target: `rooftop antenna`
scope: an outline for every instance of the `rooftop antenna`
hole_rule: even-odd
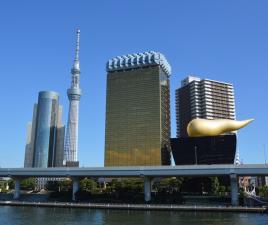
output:
[[[76,34],[77,35],[76,44],[75,56],[75,60],[78,61],[79,59],[79,55],[80,41],[80,29],[77,29]]]
[[[266,145],[264,143],[263,146],[264,156],[265,164],[267,164],[266,157]]]

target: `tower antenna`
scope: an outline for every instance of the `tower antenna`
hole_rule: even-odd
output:
[[[76,44],[75,57],[75,61],[78,61],[79,60],[79,56],[80,44],[80,29],[77,29],[76,34]]]

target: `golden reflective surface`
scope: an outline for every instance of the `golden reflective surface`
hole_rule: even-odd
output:
[[[187,132],[190,138],[191,137],[211,136],[215,136],[229,132],[235,131],[242,128],[253,121],[254,119],[245,120],[243,121],[239,121],[224,119],[216,119],[212,120],[202,119],[192,119],[194,120],[190,121],[187,127]]]
[[[105,166],[131,166],[162,165],[163,158],[161,152],[161,148],[165,144],[169,145],[170,130],[169,107],[169,81],[166,75],[161,76],[161,70],[157,65],[156,67],[144,68],[126,71],[118,71],[108,74],[107,79],[106,114],[105,145]]]

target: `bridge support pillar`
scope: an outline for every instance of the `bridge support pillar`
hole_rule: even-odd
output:
[[[150,177],[146,177],[145,175],[144,180],[144,200],[147,202],[151,201],[151,183],[152,179]]]
[[[230,177],[231,194],[231,200],[232,206],[237,206],[239,205],[238,190],[238,184],[237,175],[235,174],[231,174]]]
[[[72,201],[76,201],[77,200],[76,195],[76,194],[79,190],[79,178],[75,177],[73,177],[72,180],[72,187],[73,185],[72,192]]]
[[[13,199],[15,200],[20,198],[20,181],[22,181],[18,178],[13,178],[14,180],[14,188]]]

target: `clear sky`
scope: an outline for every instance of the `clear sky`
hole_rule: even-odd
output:
[[[71,81],[70,70],[73,62],[75,42],[75,30],[78,26],[81,30],[81,86],[83,93],[80,104],[79,145],[78,157],[82,166],[103,166],[104,152],[106,76],[105,65],[108,59],[118,55],[152,50],[163,52],[172,67],[171,92],[172,136],[176,136],[175,117],[175,89],[179,87],[181,80],[191,73],[199,77],[234,83],[237,119],[256,118],[254,122],[240,131],[238,135],[238,146],[243,163],[265,163],[264,144],[268,155],[268,29],[268,1],[230,0],[128,0],[56,1],[52,0],[40,1],[19,0],[1,1],[0,26],[1,30],[0,47],[1,108],[0,113],[0,167],[23,167],[26,138],[26,125],[32,118],[33,104],[37,102],[38,92],[42,90],[54,90],[60,93],[60,102],[64,108],[63,122],[67,124],[68,100],[66,91]]]

